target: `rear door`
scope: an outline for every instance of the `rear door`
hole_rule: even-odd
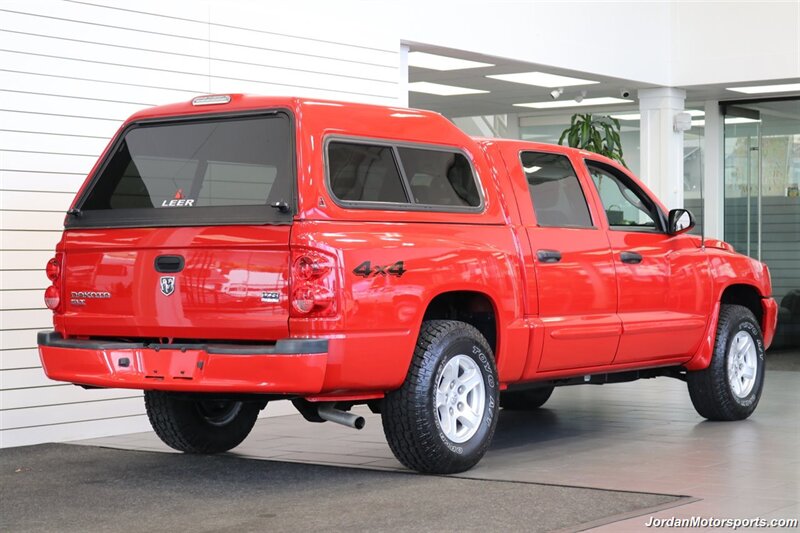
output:
[[[269,112],[259,115],[171,120],[132,125],[121,135],[68,218],[64,242],[65,313],[62,318],[67,334],[107,337],[144,337],[168,339],[277,339],[288,335],[288,298],[289,246],[293,206],[294,164],[291,119],[286,112]]]
[[[575,171],[573,162],[567,155],[543,150],[525,150],[513,153],[509,150],[503,154],[513,180],[524,180],[529,194],[528,198],[517,198],[521,217],[525,227],[535,264],[539,315],[544,331],[541,356],[537,371],[553,371],[610,364],[614,358],[621,331],[620,321],[616,314],[617,288],[610,248],[605,232],[599,229],[593,220],[581,182]]]
[[[610,165],[587,159],[586,167],[603,207],[618,280],[619,304],[618,312],[624,329],[614,363],[631,363],[670,357],[689,356],[696,351],[704,333],[710,308],[710,276],[705,254],[697,243],[697,239],[687,234],[672,236],[665,232],[665,217],[653,200],[624,172]]]

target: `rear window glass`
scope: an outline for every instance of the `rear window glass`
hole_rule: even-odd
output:
[[[194,209],[208,207],[262,206],[279,202],[290,202],[292,187],[291,125],[288,116],[277,114],[253,118],[221,119],[141,126],[128,131],[81,206],[83,211],[134,209]]]
[[[397,202],[404,203],[408,201],[391,147],[387,146],[342,142],[336,141],[328,144],[329,177],[331,189],[336,198],[345,201],[384,202]]]
[[[481,201],[470,164],[462,153],[418,148],[411,148],[401,147],[398,151],[415,203],[431,205],[446,206],[476,207],[480,205]]]

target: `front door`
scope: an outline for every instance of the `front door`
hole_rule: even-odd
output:
[[[613,262],[607,237],[593,220],[581,182],[569,157],[565,154],[542,151],[509,151],[504,156],[513,179],[526,181],[529,197],[517,199],[523,224],[529,241],[536,272],[539,319],[544,331],[538,372],[553,371],[610,364],[614,358],[621,330],[620,321],[616,314],[617,292]]]
[[[705,255],[696,238],[685,234],[674,236],[666,234],[664,217],[655,203],[633,180],[620,170],[604,163],[587,160],[587,167],[604,209],[608,225],[608,238],[614,258],[619,296],[618,313],[622,322],[623,330],[614,364],[620,364],[691,355],[696,351],[704,333],[710,308],[710,291],[711,283]]]

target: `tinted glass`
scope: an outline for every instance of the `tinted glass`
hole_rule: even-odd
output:
[[[653,229],[659,228],[656,212],[653,205],[642,192],[627,185],[620,177],[608,170],[589,164],[589,170],[602,202],[609,224],[613,228],[627,228],[634,229],[638,228]]]
[[[330,185],[334,195],[340,200],[351,201],[408,203],[407,199],[391,147],[336,141],[328,144],[328,165]]]
[[[592,219],[580,183],[568,158],[559,154],[531,152],[522,152],[521,159],[539,226],[572,227],[592,227]]]
[[[399,148],[400,158],[414,198],[414,203],[441,206],[474,207],[480,206],[481,200],[471,167],[465,156],[460,153],[435,150],[412,148]]]
[[[261,206],[281,201],[290,202],[292,180],[290,120],[282,115],[247,119],[232,119],[145,126],[129,130],[82,205],[81,210],[138,209],[165,209],[231,206]]]

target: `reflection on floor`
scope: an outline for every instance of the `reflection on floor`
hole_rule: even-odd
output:
[[[568,387],[556,390],[546,406],[532,413],[501,412],[497,433],[490,451],[476,468],[460,476],[466,477],[696,496],[700,501],[657,513],[655,517],[794,518],[800,515],[800,373],[788,371],[768,371],[764,395],[754,416],[745,422],[717,423],[703,421],[692,408],[684,382],[663,378],[616,385]],[[332,464],[375,469],[401,469],[384,440],[379,416],[359,408],[367,419],[367,427],[361,432],[329,423],[311,425],[295,415],[261,419],[248,439],[233,453],[256,459]],[[83,441],[88,444],[130,449],[169,451],[151,432]],[[648,517],[638,517],[598,529],[610,531],[640,531]]]

